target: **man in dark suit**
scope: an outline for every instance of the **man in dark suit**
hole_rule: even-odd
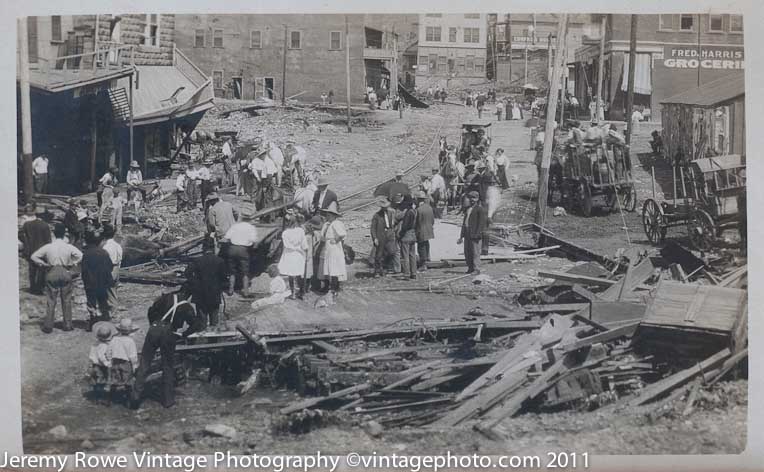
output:
[[[423,270],[427,270],[426,262],[430,261],[430,246],[429,241],[434,238],[434,212],[430,205],[428,196],[424,192],[420,192],[417,198],[418,201],[416,223],[417,247],[419,258],[418,265]]]
[[[374,264],[374,277],[385,277],[385,267],[398,253],[398,247],[396,242],[395,225],[395,211],[390,208],[390,202],[383,197],[378,200],[379,210],[373,215],[370,228],[373,246]]]
[[[482,239],[486,226],[487,217],[485,209],[478,203],[480,197],[477,191],[471,191],[467,194],[469,205],[465,212],[460,237],[456,244],[464,244],[465,259],[468,267],[467,273],[475,273],[476,275],[480,273],[480,258]]]
[[[328,189],[328,182],[322,178],[317,184],[318,190],[314,195],[313,200],[313,215],[318,214],[320,210],[328,209],[330,205],[333,201],[337,205],[337,209],[339,212],[339,204],[336,193]]]
[[[214,254],[214,244],[206,244],[204,248],[204,255],[191,261],[188,265],[185,273],[187,281],[186,288],[188,294],[192,296],[200,315],[197,321],[199,330],[204,330],[208,326],[217,328],[219,320],[219,307],[221,303],[221,296],[228,283],[228,275],[227,266],[224,260]]]
[[[45,270],[41,267],[31,261],[31,255],[41,247],[51,242],[51,232],[49,226],[40,217],[45,211],[45,207],[37,207],[33,209],[30,207],[27,211],[29,220],[24,223],[19,232],[19,239],[23,244],[23,256],[28,262],[28,271],[29,275],[30,293],[37,295],[42,295],[45,284]]]

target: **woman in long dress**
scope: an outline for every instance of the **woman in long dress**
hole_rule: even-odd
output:
[[[329,281],[329,289],[335,297],[340,289],[340,282],[347,279],[343,241],[347,234],[344,224],[338,219],[341,215],[337,210],[337,205],[333,202],[327,209],[320,210],[326,219],[322,229],[321,236],[324,243],[322,254],[322,269],[321,273],[325,280]]]
[[[283,244],[283,251],[278,266],[280,274],[288,277],[288,282],[291,293],[290,299],[298,298],[302,300],[304,293],[304,281],[303,277],[305,269],[306,258],[306,254],[308,247],[308,243],[304,229],[300,225],[298,219],[294,218],[290,220],[289,227],[283,231],[281,236]],[[295,292],[295,281],[297,282],[298,292]]]

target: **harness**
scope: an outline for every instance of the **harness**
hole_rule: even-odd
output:
[[[169,310],[168,310],[159,321],[164,322],[169,316],[169,324],[172,325],[176,312],[178,308],[184,305],[190,305],[194,311],[194,315],[196,315],[196,310],[195,305],[191,303],[192,296],[184,300],[178,300],[178,295],[173,293],[173,304]]]

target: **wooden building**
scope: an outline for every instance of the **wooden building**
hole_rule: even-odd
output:
[[[745,99],[744,76],[740,74],[728,76],[689,90],[662,101],[662,117],[664,148],[665,155],[673,158],[680,152],[685,159],[692,160],[707,157],[731,154],[745,155]]]

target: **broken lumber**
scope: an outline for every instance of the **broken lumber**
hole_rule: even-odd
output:
[[[280,410],[280,414],[287,414],[311,408],[327,400],[342,398],[354,394],[366,391],[372,387],[370,383],[364,383],[340,390],[326,396],[311,398],[300,402],[294,403]]]
[[[328,353],[340,354],[343,352],[339,348],[324,341],[317,340],[310,343]]]
[[[735,354],[725,361],[719,371],[707,384],[712,385],[718,382],[722,378],[731,370],[736,366],[744,359],[748,357],[748,349],[746,348]]]
[[[552,278],[586,286],[610,287],[616,284],[616,281],[606,279],[572,274],[563,272],[551,271],[538,271],[538,277]]]
[[[241,347],[247,344],[247,341],[240,340],[242,341],[230,341],[214,343],[197,344],[179,345],[175,347],[175,352],[188,352],[206,350],[222,349],[235,348]]]
[[[185,252],[202,243],[205,239],[205,235],[204,234],[188,238],[173,245],[159,250],[160,257],[175,257]]]
[[[610,301],[615,301],[623,298],[629,295],[653,275],[655,268],[650,258],[647,257],[637,265],[633,267],[625,277],[615,285],[606,290],[599,295],[603,300]]]
[[[562,349],[566,352],[571,352],[581,348],[589,346],[596,343],[602,343],[611,341],[623,337],[628,337],[633,335],[640,323],[638,322],[633,322],[624,326],[577,340],[577,341],[561,346]]]
[[[183,277],[167,275],[147,273],[143,273],[136,271],[124,271],[120,270],[120,282],[145,284],[152,285],[183,285],[187,280]]]
[[[353,414],[366,414],[380,412],[397,410],[409,408],[417,408],[446,403],[450,402],[451,398],[437,398],[415,402],[410,402],[393,405],[390,405],[373,408],[356,410],[350,413]]]
[[[527,305],[523,307],[526,312],[534,314],[551,313],[555,312],[559,313],[568,312],[574,312],[589,308],[590,304],[586,303],[570,303],[568,304],[556,304],[534,305]]]
[[[538,245],[543,246],[556,245],[560,247],[559,249],[567,254],[577,260],[589,260],[597,262],[601,264],[611,272],[616,272],[620,270],[626,271],[626,264],[616,261],[570,242],[552,235],[546,230],[540,231],[538,226],[534,224],[539,234]]]

